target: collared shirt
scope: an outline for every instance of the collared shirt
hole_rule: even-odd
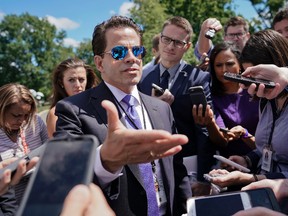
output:
[[[175,65],[170,68],[165,68],[160,62],[159,68],[160,66],[160,80],[162,76],[166,69],[168,71],[170,75],[169,80],[168,87],[169,91],[172,87],[175,81],[176,81],[179,74],[178,70],[179,71],[181,71],[185,65],[187,63],[183,60],[182,60],[177,64]]]

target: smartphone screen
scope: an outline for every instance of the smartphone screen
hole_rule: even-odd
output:
[[[95,138],[83,136],[83,137],[61,140],[50,140],[47,144],[43,154],[31,178],[27,187],[17,215],[21,216],[36,215],[46,216],[59,215],[61,212],[64,200],[70,190],[77,184],[88,184],[92,181],[94,161],[96,156],[97,143]]]
[[[280,212],[281,210],[280,208],[277,200],[274,193],[271,188],[259,188],[255,189],[244,191],[248,193],[251,199],[251,202],[253,206],[260,206],[268,208]]]
[[[212,196],[202,197],[191,199],[188,200],[188,216],[200,216],[204,215],[215,216],[230,216],[241,210],[244,210],[252,207],[251,204],[250,199],[248,194],[244,192],[238,192],[240,193],[229,194],[225,194]]]

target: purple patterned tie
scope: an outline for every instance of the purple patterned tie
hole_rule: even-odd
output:
[[[156,194],[153,177],[152,168],[151,163],[145,163],[141,164],[137,164],[139,165],[140,174],[143,180],[144,186],[146,193],[147,197],[148,209],[148,216],[158,216],[159,214],[159,208],[157,203]],[[142,129],[142,127],[140,119],[136,109],[135,108],[135,101],[136,99],[131,95],[126,95],[122,100],[128,107],[125,114],[129,115],[130,119],[126,116],[125,117],[127,124],[128,122],[127,127],[130,128],[138,129]]]

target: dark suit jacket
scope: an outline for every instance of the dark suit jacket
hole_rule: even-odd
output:
[[[203,86],[208,104],[212,106],[212,102],[210,90],[210,74],[188,64],[185,64],[182,70],[178,72],[179,75],[170,90],[174,97],[174,101],[171,106],[176,123],[176,127],[179,133],[188,136],[189,140],[188,144],[184,146],[181,152],[176,156],[185,157],[193,155],[198,155],[197,159],[198,161],[198,180],[203,181],[203,174],[209,172],[214,162],[213,155],[215,151],[214,147],[209,140],[207,128],[195,124],[192,114],[192,104],[188,93],[188,89],[193,86]],[[151,95],[152,88],[151,84],[154,83],[159,86],[160,82],[160,69],[159,64],[153,68],[153,71],[145,71],[139,84],[138,83],[138,88],[143,94]]]
[[[102,82],[99,86],[63,100],[57,103],[55,112],[58,117],[55,136],[60,136],[68,133],[76,135],[87,134],[95,135],[102,144],[107,134],[107,120],[106,111],[101,105],[102,100],[110,100],[115,104],[112,94],[106,85]],[[146,193],[142,185],[141,179],[139,175],[139,170],[137,165],[126,165],[123,170],[123,175],[111,183],[109,189],[109,195],[106,190],[103,190],[108,202],[117,215],[147,215],[147,208]],[[178,177],[174,170],[183,170],[185,168],[182,162],[173,163],[173,157],[168,157],[160,160],[161,171],[163,176],[163,180],[168,203],[167,211],[168,215],[180,215],[186,211],[186,199],[191,196],[191,190],[188,178]],[[163,129],[171,133],[175,133],[174,119],[169,106],[165,103],[159,100],[140,93],[141,98],[149,116],[154,129]],[[96,185],[99,180],[95,177]],[[179,182],[177,186],[175,182]],[[177,167],[173,168],[174,164]],[[118,109],[120,119],[120,113]]]

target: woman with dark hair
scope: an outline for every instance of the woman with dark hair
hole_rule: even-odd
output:
[[[205,116],[202,117],[201,113],[194,119],[197,123],[206,125],[208,129],[210,140],[217,145],[221,155],[228,157],[235,154],[243,155],[246,154],[255,148],[255,144],[254,135],[258,120],[258,101],[250,101],[250,96],[247,91],[241,88],[238,83],[229,81],[224,78],[224,73],[227,72],[238,74],[241,72],[241,68],[239,60],[240,56],[240,50],[234,45],[225,41],[215,46],[211,53],[210,60],[211,87],[214,114],[211,108],[207,107]],[[195,117],[196,108],[193,108],[194,113],[193,114]],[[223,130],[221,129],[228,129],[228,131]]]
[[[288,99],[288,92],[284,89],[276,98],[271,100],[261,99],[260,104],[261,110],[260,108],[259,122],[255,133],[256,149],[244,156],[231,156],[230,159],[252,170],[252,174],[243,173],[238,171],[229,172],[225,170],[217,170],[211,171],[211,174],[219,173],[226,174],[225,176],[212,178],[212,182],[220,186],[225,186],[247,184],[256,181],[264,179],[288,178],[288,149],[287,145],[288,135],[288,129],[287,125],[288,119],[288,111],[287,107]],[[242,52],[240,59],[244,68],[259,64],[274,64],[279,67],[283,67],[287,65],[288,59],[288,43],[287,39],[277,32],[273,30],[264,30],[256,33],[248,40]]]
[[[55,132],[55,129],[57,118],[54,113],[55,113],[55,106],[58,101],[66,97],[74,95],[86,90],[87,89],[94,87],[99,83],[99,81],[93,69],[82,60],[77,58],[70,58],[65,60],[58,65],[57,66],[54,71],[52,80],[53,84],[53,88],[52,101],[48,115],[46,120],[49,138],[53,137],[53,133]]]

